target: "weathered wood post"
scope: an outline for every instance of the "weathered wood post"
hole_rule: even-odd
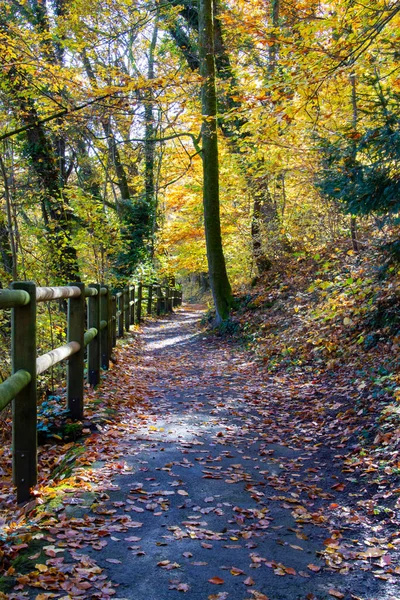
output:
[[[13,282],[11,286],[13,290],[23,290],[29,294],[30,299],[29,304],[18,306],[12,309],[12,372],[16,373],[20,368],[26,371],[31,375],[29,384],[20,392],[16,396],[13,402],[13,424],[12,443],[13,465],[13,478],[14,484],[17,488],[17,503],[28,501],[30,494],[30,490],[37,482],[37,407],[36,384],[36,285],[32,282]]]
[[[164,313],[168,313],[168,307],[169,297],[168,290],[168,286],[165,287],[164,302]]]
[[[130,287],[130,324],[133,325],[135,324],[135,286]]]
[[[101,289],[100,310],[101,320],[100,346],[101,350],[101,367],[104,369],[108,369],[110,356],[109,351],[109,338],[111,335],[111,330],[110,326],[111,322],[109,311],[109,291],[108,286],[102,286]]]
[[[108,349],[110,360],[111,358],[112,350],[117,344],[117,298],[111,294],[111,289],[109,292],[108,303],[110,315],[110,327],[111,335],[108,341]]]
[[[148,294],[147,309],[147,313],[150,317],[152,313],[153,289],[153,288],[152,284],[149,284],[148,289]]]
[[[130,316],[129,295],[129,287],[125,287],[123,292],[124,296],[124,319],[125,331],[129,332],[130,326]]]
[[[80,346],[80,350],[71,356],[68,361],[67,370],[67,405],[72,419],[83,420],[83,414],[84,371],[84,337],[85,315],[85,285],[82,283],[72,283],[71,285],[79,288],[81,292],[78,296],[68,298],[68,321],[67,336],[68,342],[77,341]]]
[[[124,296],[123,292],[119,292],[116,294],[117,304],[117,335],[119,338],[123,337],[124,333]]]
[[[142,319],[142,282],[139,282],[138,286],[137,303],[137,323],[140,324]]]
[[[97,334],[88,346],[87,355],[88,353],[88,383],[93,386],[96,386],[100,380],[100,374],[101,354],[100,349],[101,345],[100,314],[100,308],[101,298],[100,294],[101,286],[97,284],[91,284],[87,287],[97,292],[97,293],[88,297],[88,328],[94,328],[97,330]]]
[[[162,311],[162,290],[160,285],[158,285],[157,288],[157,301],[156,312],[157,316],[160,316]]]

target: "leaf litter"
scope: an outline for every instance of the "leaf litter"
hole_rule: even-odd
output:
[[[189,593],[201,584],[206,598],[274,598],[274,590],[282,589],[281,579],[287,580],[288,600],[295,589],[305,589],[302,598],[363,597],[366,585],[380,600],[392,598],[400,577],[399,554],[400,536],[394,511],[376,511],[377,502],[400,495],[391,478],[376,478],[380,465],[354,451],[348,441],[356,425],[353,413],[349,412],[347,392],[331,395],[331,390],[304,373],[267,375],[252,357],[228,341],[204,335],[184,354],[179,346],[154,351],[149,340],[145,345],[135,336],[116,351],[116,362],[97,390],[87,389],[86,435],[78,443],[49,443],[40,448],[40,481],[31,504],[17,509],[8,481],[1,486],[0,563],[8,586],[7,599],[32,598],[32,588],[50,597],[111,598],[123,595],[116,568],[125,564],[125,552],[131,553],[136,561],[147,560],[149,520],[174,516],[166,528],[158,527],[154,546],[168,550],[177,544],[186,551],[178,553],[189,562],[178,563],[174,549],[168,559],[160,555],[149,567],[152,579],[158,570],[179,572],[182,576],[164,581],[163,595]],[[196,336],[198,314],[187,310],[193,321],[184,323],[185,311],[155,326],[158,339],[179,334]],[[150,453],[167,456],[153,472],[148,466]],[[127,548],[117,557],[102,554],[118,544]],[[120,479],[130,478],[125,495],[119,499]],[[214,595],[212,586],[225,586],[228,590]],[[167,446],[172,444],[178,449],[170,459]],[[74,456],[65,470],[65,454]],[[18,557],[25,558],[24,569],[19,570]],[[221,563],[231,553],[231,563]],[[202,560],[209,551],[213,560]],[[208,483],[202,496],[202,480]],[[31,552],[36,543],[40,551]]]

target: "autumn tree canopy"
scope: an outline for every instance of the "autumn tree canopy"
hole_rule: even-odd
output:
[[[195,0],[145,1],[107,0],[1,0],[0,5],[0,52],[2,67],[0,83],[0,275],[3,286],[15,278],[31,278],[45,284],[88,277],[110,282],[130,279],[135,273],[183,276],[208,271],[202,198],[205,124],[200,95],[210,75],[201,67],[203,43],[199,34],[202,5]],[[381,1],[366,5],[342,0],[293,2],[280,0],[219,0],[213,3],[213,61],[215,70],[221,233],[228,275],[235,286],[263,273],[289,254],[312,251],[339,236],[358,237],[365,227],[395,227],[399,208],[399,146],[398,3]]]

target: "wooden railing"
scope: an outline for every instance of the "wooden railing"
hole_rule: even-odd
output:
[[[141,323],[144,312],[148,315],[170,312],[182,303],[182,294],[179,290],[156,284],[131,286],[113,294],[108,286],[78,283],[59,287],[38,287],[32,282],[13,282],[8,290],[0,290],[0,309],[11,308],[11,345],[12,375],[0,385],[0,412],[13,401],[12,430],[13,481],[17,491],[17,502],[26,502],[30,497],[30,490],[37,482],[37,376],[63,360],[67,360],[67,405],[71,419],[82,420],[84,413],[84,381],[85,349],[87,346],[87,382],[93,386],[99,384],[101,369],[108,369],[112,350],[118,337],[122,337],[132,324]],[[37,303],[62,299],[67,301],[67,343],[37,358],[37,326],[36,311]]]

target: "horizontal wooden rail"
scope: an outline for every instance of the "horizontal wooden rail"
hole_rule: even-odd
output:
[[[22,290],[0,290],[0,308],[12,308],[18,306],[23,306],[29,304],[30,300],[30,296],[26,291]]]
[[[50,368],[63,360],[67,359],[74,354],[80,350],[80,346],[78,342],[71,342],[59,347],[43,355],[36,360],[36,374],[39,375],[43,373]]]
[[[40,287],[36,288],[36,301],[40,302],[58,299],[63,299],[79,297],[81,294],[81,289],[77,286],[73,286],[50,287]]]
[[[87,348],[87,377],[89,385],[97,385],[100,380],[100,370],[109,368],[111,353],[117,337],[121,337],[131,326],[142,321],[143,307],[148,315],[169,312],[182,301],[182,293],[178,290],[156,284],[139,284],[125,288],[112,295],[109,287],[98,284],[73,283],[66,286],[38,287],[32,282],[13,282],[8,290],[0,290],[0,309],[12,309],[11,316],[12,375],[0,385],[0,412],[13,401],[13,479],[17,489],[17,502],[24,502],[30,498],[31,488],[37,483],[37,390],[36,377],[62,361],[67,360],[67,405],[71,419],[83,420],[84,410],[84,374],[85,348]],[[37,321],[36,308],[38,303],[53,300],[67,300],[67,343],[44,354],[37,358]],[[144,288],[148,294],[143,294]]]
[[[7,407],[17,394],[21,391],[28,385],[31,380],[31,376],[30,373],[24,370],[19,370],[8,378],[4,382],[0,384],[0,411]]]
[[[97,329],[93,327],[85,332],[84,335],[84,344],[85,348],[98,334],[98,330]]]

